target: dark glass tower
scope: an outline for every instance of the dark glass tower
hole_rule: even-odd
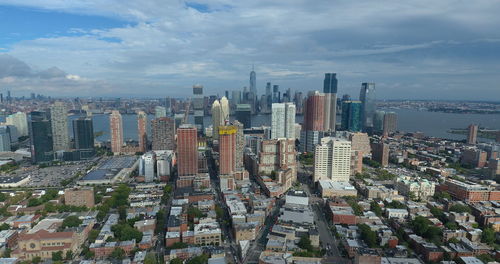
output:
[[[362,103],[362,120],[363,130],[366,132],[372,132],[374,124],[373,120],[374,118],[376,108],[375,103],[375,83],[362,83],[360,94],[360,100]]]
[[[358,132],[362,130],[361,117],[361,113],[362,105],[360,101],[345,101],[342,105],[342,117],[341,124],[342,130],[345,130],[353,132]]]
[[[193,97],[192,102],[194,113],[194,122],[197,129],[198,133],[203,133],[204,127],[204,105],[203,86],[198,84],[193,86]]]
[[[36,111],[30,113],[29,132],[30,136],[32,163],[48,162],[54,160],[53,142],[51,121],[48,112],[43,112]]]
[[[93,123],[91,118],[80,118],[72,121],[73,123],[73,130],[74,136],[75,148],[79,151],[81,159],[86,159],[94,156],[95,153],[94,148],[94,138]]]
[[[324,93],[337,93],[338,81],[336,77],[336,73],[325,73],[324,86],[323,94]]]
[[[241,123],[242,123],[244,128],[250,128],[251,126],[251,106],[248,104],[238,104],[235,113],[235,118]]]

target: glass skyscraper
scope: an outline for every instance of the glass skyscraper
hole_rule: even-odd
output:
[[[362,118],[363,130],[369,132],[373,129],[374,123],[374,117],[376,108],[375,103],[375,83],[362,83],[362,85],[359,98],[362,103]]]
[[[35,111],[30,114],[31,119],[29,123],[29,130],[31,147],[32,161],[33,163],[48,162],[54,160],[53,142],[51,120],[50,122],[49,113]]]
[[[341,124],[342,130],[345,130],[353,132],[358,132],[362,130],[361,116],[362,104],[360,101],[345,101],[342,105],[342,117]]]

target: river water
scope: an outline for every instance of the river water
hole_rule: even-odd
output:
[[[474,123],[490,129],[500,129],[500,114],[459,114],[422,111],[410,109],[389,109],[398,114],[398,130],[406,132],[414,132],[418,131],[422,132],[426,135],[435,137],[459,140],[465,139],[465,135],[450,134],[447,131],[452,128],[465,128],[470,124]],[[105,141],[109,140],[109,115],[103,114],[93,115],[94,132],[102,131],[105,133],[96,140],[100,141]],[[122,115],[125,139],[130,139],[137,140],[137,119],[136,115]],[[271,120],[271,115],[256,115],[252,117],[252,126],[259,126],[263,125],[270,126]],[[205,126],[211,125],[211,117],[207,116],[205,119]],[[303,116],[296,116],[296,122],[300,124],[303,120]],[[193,117],[189,116],[189,122],[193,122]],[[77,118],[79,116],[71,116],[70,120]],[[72,122],[69,122],[71,132]],[[150,114],[149,119],[155,118]]]

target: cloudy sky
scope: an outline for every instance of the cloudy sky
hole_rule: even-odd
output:
[[[14,95],[27,95],[32,92],[56,96],[185,96],[191,94],[191,86],[196,83],[204,84],[206,94],[215,94],[248,86],[249,73],[254,63],[259,93],[263,92],[266,82],[301,91],[321,90],[324,72],[336,72],[339,80],[339,94],[349,93],[357,99],[361,82],[376,82],[378,99],[443,99],[500,100],[500,1],[426,0],[405,1],[367,0],[302,0],[273,1],[267,0],[237,1],[219,0],[195,1],[157,0],[128,1],[124,0],[93,0],[79,1],[57,0],[0,0],[0,91],[12,90]]]

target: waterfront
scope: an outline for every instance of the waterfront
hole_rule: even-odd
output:
[[[398,130],[406,132],[414,132],[419,131],[429,136],[458,140],[465,139],[465,135],[453,134],[446,132],[453,128],[465,128],[470,124],[475,123],[490,129],[500,129],[500,114],[461,114],[423,111],[408,109],[390,109],[398,114]],[[96,139],[99,141],[104,141],[109,140],[109,116],[104,114],[93,115],[94,132],[102,131],[104,134]],[[137,122],[136,115],[126,115],[122,115],[124,131],[124,138],[137,140]],[[271,115],[256,115],[252,117],[252,126],[259,126],[263,125],[270,126],[271,120]],[[206,127],[211,124],[211,117],[208,116],[204,119]],[[296,117],[296,122],[301,123],[304,117],[300,115]],[[150,120],[154,118],[153,114],[148,116]],[[71,120],[79,116],[70,116]],[[192,122],[192,116],[190,116],[188,121]],[[478,139],[481,141],[488,141],[485,139]],[[71,132],[71,122],[69,123]],[[336,120],[340,120],[339,116]]]

